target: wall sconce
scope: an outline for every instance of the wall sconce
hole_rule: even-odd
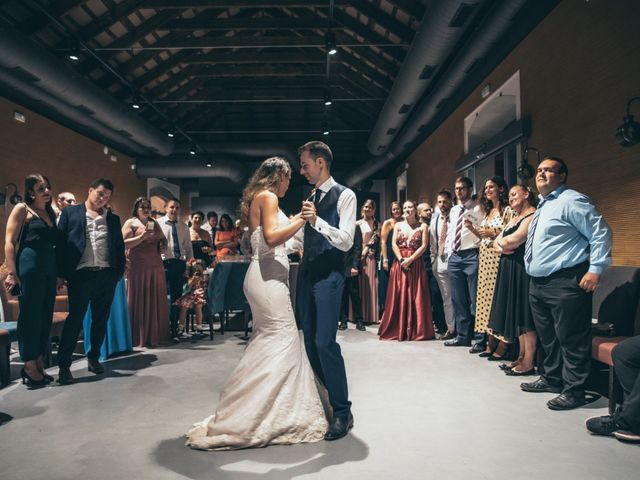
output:
[[[626,114],[623,120],[623,124],[617,128],[615,134],[617,142],[624,147],[630,147],[635,145],[640,142],[640,123],[634,121],[633,117],[630,113],[630,107],[633,102],[640,99],[640,97],[634,97],[627,102],[626,110]]]
[[[22,201],[22,197],[19,194],[17,185],[13,183],[8,183],[4,188],[3,202],[1,203],[6,203],[7,198],[12,205],[16,205]],[[13,193],[9,196],[8,192],[9,188],[13,188]]]
[[[528,157],[529,151],[534,151],[537,156],[538,165],[541,160],[539,150],[533,147],[525,147],[521,164],[520,165],[517,170],[518,177],[525,181],[535,176],[535,170],[533,166],[528,162]]]

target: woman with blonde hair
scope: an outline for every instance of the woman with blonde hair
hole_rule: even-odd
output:
[[[278,207],[278,199],[284,196],[289,186],[292,171],[288,162],[278,156],[264,161],[251,178],[243,193],[240,210],[243,223],[249,226],[251,234],[252,258],[244,283],[244,289],[253,317],[253,333],[242,358],[223,388],[215,414],[196,424],[187,434],[187,444],[194,449],[211,450],[261,447],[272,444],[289,444],[321,441],[327,429],[327,419],[317,383],[297,327],[290,298],[289,281],[289,266],[285,244],[306,222],[297,214],[290,221]]]
[[[379,223],[375,218],[376,206],[375,200],[367,199],[362,207],[362,218],[357,222],[362,236],[362,249],[360,274],[358,279],[362,310],[363,321],[367,324],[375,324],[379,323],[378,316],[378,290],[377,257],[379,253],[380,236]]]

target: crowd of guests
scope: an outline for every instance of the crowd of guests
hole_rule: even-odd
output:
[[[189,225],[180,219],[180,201],[176,199],[165,201],[165,215],[153,217],[150,199],[141,196],[135,200],[130,217],[122,223],[109,204],[115,186],[107,179],[97,179],[89,187],[86,200],[78,205],[73,194],[62,192],[53,200],[50,181],[42,174],[32,174],[25,179],[25,201],[17,204],[7,222],[5,247],[4,288],[19,301],[18,338],[19,353],[24,364],[21,374],[24,383],[33,388],[45,386],[54,379],[44,371],[44,357],[47,352],[56,294],[66,285],[69,312],[60,339],[58,354],[59,383],[64,385],[75,382],[70,367],[85,315],[89,318],[87,355],[89,370],[98,374],[105,370],[99,359],[116,287],[125,275],[127,279],[126,300],[128,309],[124,327],[131,338],[133,346],[151,348],[166,345],[185,336],[186,318],[190,312],[194,317],[194,337],[202,336],[203,308],[205,304],[209,269],[218,260],[239,253],[241,234],[227,214],[221,215],[219,225],[217,212],[209,212],[204,226],[204,214],[198,211],[191,214]]]
[[[345,330],[349,318],[360,331],[367,325],[377,324],[380,340],[414,341],[440,338],[446,347],[470,347],[469,352],[498,363],[501,370],[508,376],[540,375],[537,380],[520,384],[524,392],[554,392],[559,394],[546,403],[553,410],[571,409],[586,404],[585,387],[591,363],[591,296],[611,259],[611,231],[589,198],[567,187],[568,167],[562,159],[548,156],[538,166],[535,179],[538,195],[527,185],[508,186],[499,175],[485,180],[476,199],[470,178],[456,178],[453,196],[446,188],[437,193],[436,208],[409,200],[390,204],[391,217],[380,224],[376,218],[376,202],[366,199],[357,222],[353,246],[347,256],[340,330]],[[58,279],[66,281],[70,311],[61,337],[58,356],[60,385],[74,382],[69,366],[87,308],[91,308],[91,347],[86,353],[90,372],[103,373],[98,357],[116,285],[127,269],[130,328],[135,347],[162,346],[181,334],[188,311],[194,312],[196,329],[201,331],[207,286],[207,268],[222,258],[247,250],[246,233],[226,214],[191,212],[189,226],[179,219],[181,204],[176,198],[166,201],[164,217],[152,218],[150,201],[142,196],[135,201],[130,218],[123,223],[107,206],[115,187],[109,180],[99,179],[90,184],[86,201],[80,204],[67,192],[60,194],[53,208],[50,181],[43,175],[29,175],[25,181],[25,202],[15,206],[7,225],[5,254],[8,273],[4,286],[20,300],[18,335],[23,381],[33,388],[53,381],[43,368]],[[593,433],[610,434],[623,429],[628,437],[640,434],[639,349],[636,338],[617,349],[613,358],[626,363],[629,372],[624,380],[625,404],[617,416],[592,418],[587,425]],[[541,361],[537,364],[536,345],[542,346]]]

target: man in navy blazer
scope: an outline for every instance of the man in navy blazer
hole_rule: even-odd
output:
[[[67,281],[69,312],[62,334],[58,353],[59,373],[58,381],[62,386],[75,382],[70,370],[73,354],[88,306],[91,305],[92,320],[90,333],[91,347],[87,354],[89,371],[99,374],[104,372],[104,368],[99,361],[100,350],[106,331],[106,326],[117,282],[123,276],[125,265],[124,242],[122,237],[120,218],[107,209],[107,205],[113,191],[112,181],[105,179],[97,179],[90,185],[87,199],[84,203],[64,209],[58,222],[59,238],[56,248],[58,275]]]

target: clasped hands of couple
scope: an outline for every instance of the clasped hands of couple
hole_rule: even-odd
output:
[[[306,200],[302,202],[302,208],[300,213],[295,216],[298,217],[309,223],[313,226],[315,226],[317,215],[315,204],[311,201]]]

